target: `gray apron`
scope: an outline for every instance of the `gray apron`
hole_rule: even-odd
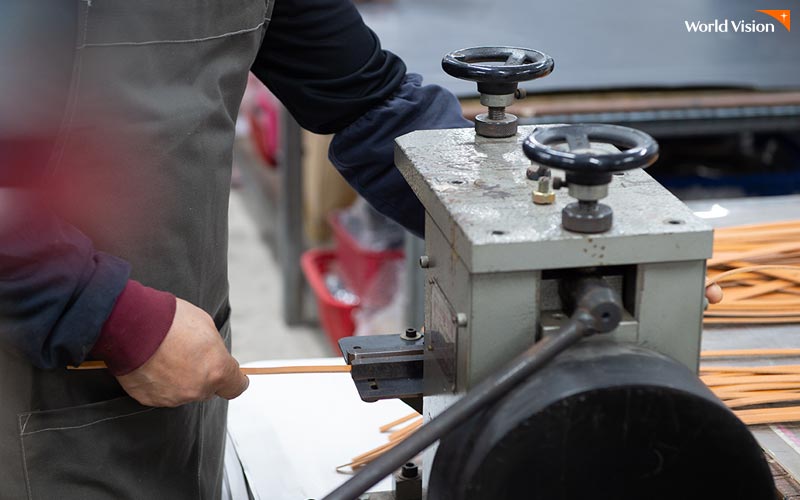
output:
[[[124,258],[132,264],[133,278],[155,288],[168,290],[211,313],[226,342],[230,345],[227,269],[227,215],[235,121],[250,67],[256,55],[270,17],[273,0],[79,0],[80,23],[70,100],[61,131],[61,140],[52,164],[53,200],[67,220],[87,234],[99,249]],[[127,397],[114,378],[103,371],[40,371],[12,352],[0,350],[0,498],[61,499],[95,498],[198,499],[218,498],[220,492],[227,403],[219,398],[174,409],[147,408]]]

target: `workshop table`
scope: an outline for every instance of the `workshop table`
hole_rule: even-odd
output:
[[[336,472],[335,467],[349,463],[351,458],[388,442],[387,434],[381,434],[378,427],[414,412],[410,407],[398,400],[387,400],[368,404],[360,400],[349,373],[324,373],[318,374],[250,375],[250,386],[244,394],[229,404],[228,431],[255,498],[265,500],[300,500],[321,498],[350,477]],[[344,363],[341,357],[316,359],[251,362],[245,366],[335,365]],[[375,486],[374,491],[391,490],[391,480],[387,479]]]

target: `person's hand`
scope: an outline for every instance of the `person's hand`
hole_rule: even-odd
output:
[[[723,292],[721,287],[717,283],[713,283],[705,288],[705,295],[707,299],[710,304],[715,304],[720,302],[723,298]]]
[[[128,374],[116,377],[127,393],[143,405],[163,407],[173,407],[195,401],[207,400],[217,395],[226,399],[234,399],[247,389],[250,380],[240,370],[238,362],[229,354],[210,316],[203,310],[184,300],[178,299],[173,323],[163,341],[152,357],[139,368]]]

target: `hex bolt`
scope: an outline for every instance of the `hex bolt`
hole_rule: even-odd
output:
[[[425,255],[424,255],[419,258],[419,264],[420,268],[425,269],[429,268],[431,265],[431,260],[429,256]]]
[[[402,468],[401,473],[402,477],[411,479],[416,477],[419,475],[418,466],[413,462],[409,462],[404,464]]]
[[[408,328],[404,333],[399,336],[404,340],[413,341],[419,339],[422,335],[420,332],[413,328]]]

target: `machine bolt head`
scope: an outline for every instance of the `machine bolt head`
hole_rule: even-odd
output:
[[[404,340],[413,341],[417,340],[422,337],[422,333],[413,328],[408,328],[404,333],[399,336]]]
[[[417,477],[419,473],[418,470],[418,466],[413,462],[408,462],[402,466],[401,472],[401,476],[405,478],[413,478]]]
[[[464,327],[467,326],[468,320],[468,316],[464,313],[458,313],[454,316],[453,321],[456,325],[460,327]]]

